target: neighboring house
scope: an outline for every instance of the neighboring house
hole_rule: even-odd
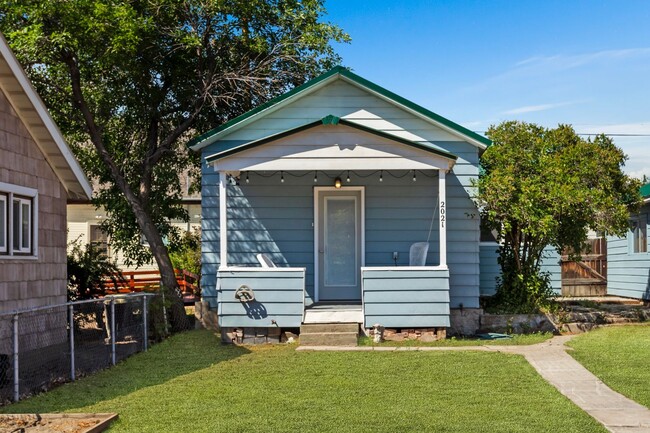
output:
[[[203,242],[202,297],[216,310],[221,327],[298,327],[324,304],[359,304],[356,320],[367,328],[376,324],[396,328],[450,327],[450,307],[466,316],[479,311],[480,281],[480,247],[479,214],[472,197],[472,180],[478,177],[480,156],[490,143],[488,139],[380,87],[338,66],[317,78],[193,140],[192,149],[202,152],[202,230]],[[412,244],[429,240],[430,247],[424,264],[409,267],[409,252]],[[278,268],[260,268],[256,254],[266,254]],[[255,301],[240,302],[252,294]]]
[[[57,127],[8,46],[6,40],[0,34],[0,292],[0,312],[66,303],[66,203],[67,199],[88,200],[92,192],[91,187]]]
[[[101,247],[109,258],[115,259],[118,265],[122,271],[145,271],[158,269],[155,262],[148,263],[138,267],[126,265],[122,254],[112,249],[110,244],[110,240],[106,234],[100,230],[100,224],[107,216],[106,212],[102,209],[96,209],[95,206],[85,201],[70,201],[67,206],[67,222],[69,249],[72,249],[72,242],[79,241],[82,245],[91,242]],[[190,232],[201,227],[201,211],[200,198],[189,196],[183,199],[183,205],[189,216],[189,222],[173,221],[172,224],[180,230]]]
[[[648,229],[650,209],[650,183],[642,186],[640,191],[643,198],[643,204],[639,212],[630,216],[630,229],[625,237],[608,237],[607,242],[607,294],[640,299],[650,300],[650,255],[648,245]]]

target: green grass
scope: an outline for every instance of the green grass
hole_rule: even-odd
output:
[[[222,346],[215,335],[207,331],[192,331],[172,338],[110,369],[11,406],[2,408],[3,412],[119,412],[119,418],[111,432],[358,432],[603,432],[603,428],[545,382],[521,356],[487,352],[295,352],[295,346],[282,345],[249,347]]]
[[[567,344],[575,350],[569,352],[572,356],[611,388],[645,406],[650,408],[650,370],[649,366],[650,352],[650,324],[606,327],[578,336]]]
[[[385,341],[381,343],[374,343],[371,337],[363,337],[359,338],[359,346],[366,346],[424,347],[449,347],[470,346],[493,345],[528,345],[540,343],[552,338],[552,333],[532,333],[534,334],[516,335],[512,335],[512,338],[508,338],[493,340],[484,340],[476,338],[456,338],[454,337],[432,342],[422,342],[418,340],[390,341]]]

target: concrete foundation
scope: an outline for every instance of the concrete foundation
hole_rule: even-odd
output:
[[[494,332],[512,334],[525,334],[537,332],[549,332],[558,333],[558,330],[554,324],[551,317],[543,314],[521,314],[505,315],[483,314],[480,320],[480,332]]]
[[[219,331],[217,311],[215,310],[211,310],[208,302],[204,301],[200,301],[195,303],[195,316],[196,320],[195,323],[197,328],[203,328],[215,331]]]
[[[447,335],[454,336],[466,336],[475,335],[480,328],[481,318],[483,314],[483,310],[479,308],[465,308],[461,309],[451,309],[450,313],[450,327],[447,331]]]

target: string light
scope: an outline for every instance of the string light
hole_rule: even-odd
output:
[[[384,169],[372,171],[364,170],[359,172],[352,170],[342,170],[337,173],[333,172],[321,171],[320,175],[317,171],[310,170],[304,171],[276,171],[253,171],[254,174],[262,178],[272,178],[280,173],[280,180],[283,184],[285,181],[284,175],[298,178],[302,178],[306,176],[313,176],[314,183],[321,182],[323,177],[333,180],[338,178],[345,182],[351,182],[352,175],[361,179],[370,178],[376,176],[379,172],[379,182],[384,182]],[[411,174],[413,181],[417,181],[417,174],[432,179],[438,178],[438,174],[436,169],[430,170],[400,170],[392,171],[386,170],[386,175],[396,179],[401,179]],[[249,175],[250,171],[246,171],[245,182],[249,184]],[[229,176],[229,181],[234,185],[235,179]],[[342,179],[344,174],[346,174],[345,180]],[[242,170],[242,178],[244,172]]]

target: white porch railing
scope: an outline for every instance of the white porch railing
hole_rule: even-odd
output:
[[[218,270],[217,277],[218,322],[221,328],[234,327],[266,327],[291,328],[300,327],[304,313],[305,268],[267,268],[245,267],[223,267]]]
[[[421,267],[362,267],[362,294],[364,321],[364,327],[369,328],[377,324],[392,328],[417,328],[450,327],[449,286],[449,269],[445,266],[423,266]]]

